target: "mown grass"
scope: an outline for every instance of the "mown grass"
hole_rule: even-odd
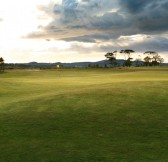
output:
[[[0,161],[48,161],[71,162],[124,161],[159,161],[161,162],[168,161],[168,156],[167,152],[168,148],[168,110],[168,69],[164,68],[151,69],[131,69],[80,69],[44,71],[8,71],[0,75]]]

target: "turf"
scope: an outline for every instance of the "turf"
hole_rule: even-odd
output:
[[[37,71],[35,70],[20,70],[8,71],[0,74],[0,161],[18,162],[21,161],[38,161],[47,162],[51,161],[66,162],[105,162],[116,161],[114,162],[149,161],[164,162],[168,161],[168,99],[168,68],[129,68],[127,69],[78,69],[46,70]]]

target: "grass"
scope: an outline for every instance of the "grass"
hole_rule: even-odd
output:
[[[131,69],[85,69],[30,71],[28,70],[8,71],[0,75],[0,161],[18,162],[19,161],[38,161],[47,162],[51,161],[66,162],[108,162],[112,161],[119,162],[151,161],[162,162],[168,161],[168,156],[167,152],[168,148],[168,114],[168,68],[152,68],[148,69],[144,68]]]

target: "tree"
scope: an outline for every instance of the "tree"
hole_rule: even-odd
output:
[[[132,61],[130,61],[134,58],[129,58],[124,62],[123,66],[131,67],[130,66],[132,65]]]
[[[121,50],[120,53],[124,55],[125,59],[125,61],[123,65],[125,66],[129,66],[129,68],[132,64],[132,61],[130,61],[134,58],[131,58],[131,54],[135,52],[136,51],[129,49],[125,49],[127,50]]]
[[[114,52],[108,52],[105,56],[109,61],[112,66],[116,66],[117,65],[116,58],[117,51],[112,51]]]
[[[0,71],[4,71],[4,60],[1,56],[0,59]]]
[[[129,49],[125,49],[127,50],[121,50],[120,53],[124,55],[126,61],[128,58],[131,58],[131,53],[134,53],[136,51]]]
[[[153,51],[147,51],[143,54],[146,55],[147,55],[144,59],[145,63],[148,65],[154,66],[158,65],[163,62],[164,62],[164,60],[157,52]]]
[[[164,62],[164,58],[159,58],[158,60],[160,64]]]
[[[147,55],[144,59],[144,65],[146,66],[150,66],[150,64],[151,58],[148,56]]]
[[[154,64],[152,65],[158,65],[163,62],[164,62],[164,60],[157,52],[153,57],[152,63]]]

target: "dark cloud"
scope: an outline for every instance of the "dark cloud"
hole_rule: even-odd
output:
[[[105,31],[117,29],[122,29],[128,27],[128,25],[131,23],[129,22],[120,14],[116,12],[113,13],[105,13],[103,16],[99,17],[101,16],[97,17],[99,16],[94,17],[93,21],[91,21],[92,28],[97,29],[105,30]]]
[[[72,51],[76,51],[80,53],[84,53],[89,54],[93,52],[98,53],[104,53],[104,54],[111,51],[116,51],[114,50],[120,51],[122,49],[128,49],[126,48],[132,49],[139,53],[143,54],[144,52],[149,50],[154,51],[158,51],[156,52],[161,53],[167,51],[168,51],[168,38],[167,38],[156,36],[153,37],[145,37],[147,38],[142,41],[138,42],[132,42],[128,45],[130,46],[124,45],[124,46],[120,44],[122,42],[118,41],[115,42],[115,41],[111,44],[100,44],[94,43],[93,46],[88,47],[84,46],[83,46],[79,43],[73,43],[70,49],[68,50]]]
[[[100,49],[98,50],[104,52],[108,51],[121,50],[123,48],[129,48],[135,50],[137,52],[142,52],[150,50],[152,51],[156,51],[161,53],[167,51],[168,51],[168,38],[166,38],[158,36],[154,36],[149,38],[148,35],[143,41],[135,42],[133,41],[129,43],[129,47],[128,45],[120,45],[121,41],[116,41],[116,43],[111,45],[102,45],[96,48]]]
[[[56,14],[53,17],[54,21],[50,23],[44,32],[51,31],[55,33],[55,38],[57,33],[54,28],[55,27],[60,28],[58,31],[62,28],[67,29],[84,29],[88,30],[88,36],[92,32],[96,30],[104,30],[104,32],[108,31],[115,32],[117,31],[119,35],[137,34],[144,33],[149,33],[158,32],[156,33],[164,32],[168,30],[168,11],[166,6],[168,6],[168,0],[126,0],[116,0],[112,1],[104,0],[89,0],[91,1],[86,0],[79,2],[76,0],[63,0],[61,5],[56,3],[53,8],[53,12]],[[74,32],[71,37],[75,37]],[[64,35],[64,29],[62,33]]]
[[[36,32],[29,34],[28,38],[46,38],[61,39],[66,41],[87,42],[93,43],[109,41],[120,42],[120,36],[129,36],[139,34],[143,34],[148,35],[148,39],[141,43],[135,40],[134,39],[134,43],[128,44],[133,48],[139,49],[143,46],[144,50],[148,48],[155,50],[157,47],[160,51],[167,50],[168,40],[165,34],[168,33],[168,0],[115,0],[111,1],[107,0],[84,0],[80,1],[74,0],[63,0],[61,4],[55,4],[52,10],[53,14],[49,13],[52,11],[45,10],[54,20],[47,26],[43,28],[42,32]],[[114,47],[106,46],[102,45],[101,50],[106,50]],[[115,47],[119,48],[123,45],[118,45]],[[155,39],[151,39],[153,35],[155,35]],[[162,37],[156,37],[156,35],[162,35]]]
[[[166,7],[164,6],[168,6],[168,0],[136,0],[138,1],[130,0],[120,0],[120,3],[121,7],[120,12],[126,13],[125,14],[128,20],[132,20],[130,21],[134,24],[133,27],[138,29],[138,32],[141,33],[155,34],[158,33],[167,32],[168,30],[168,11]]]
[[[118,38],[118,34],[116,33],[117,34],[111,33],[105,33],[101,32],[103,33],[98,33],[86,35],[74,37],[65,38],[62,40],[69,41],[73,41],[84,42],[88,43],[86,42],[93,43],[105,41],[109,41],[114,40]]]
[[[92,43],[96,43],[95,37],[94,39],[91,35],[87,35],[83,36],[74,37],[66,38],[62,39],[69,42],[74,41],[81,42]]]
[[[133,14],[143,12],[149,4],[153,3],[154,0],[123,0],[125,1],[121,0],[120,0],[120,4],[122,12],[124,9],[125,11]]]
[[[161,37],[157,36],[153,37],[149,39],[147,39],[142,42],[132,44],[132,48],[133,48],[138,51],[146,51],[148,50],[160,52],[168,51],[168,38]]]

